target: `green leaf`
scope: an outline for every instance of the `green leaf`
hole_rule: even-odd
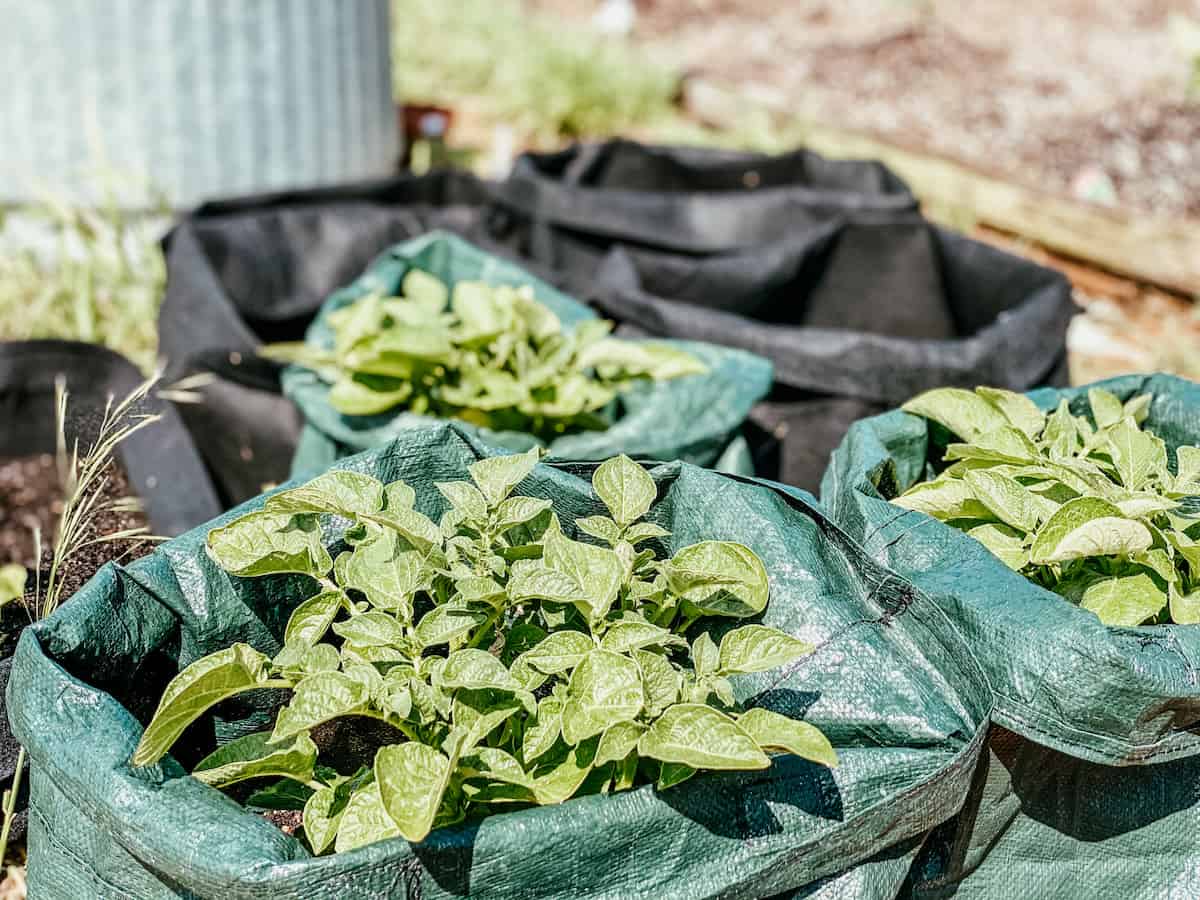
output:
[[[1176,624],[1185,625],[1200,624],[1200,588],[1186,594],[1174,584],[1169,584],[1169,607],[1171,620]]]
[[[586,779],[592,770],[599,739],[598,735],[568,749],[565,755],[550,769],[534,778],[534,792],[538,803],[544,805],[561,803],[573,796]]]
[[[167,687],[151,722],[144,732],[131,760],[133,766],[146,766],[156,763],[189,725],[215,704],[239,693],[259,687],[268,680],[267,657],[245,643],[236,643],[229,647],[195,661],[173,678]]]
[[[654,523],[646,522],[638,522],[629,527],[625,534],[625,540],[634,545],[655,538],[663,538],[669,536],[670,532]]]
[[[264,508],[267,512],[281,514],[311,514],[334,513],[350,519],[379,511],[383,505],[383,486],[379,481],[368,475],[350,471],[330,471],[316,477],[304,485],[269,496],[264,503]]]
[[[522,742],[521,754],[527,765],[551,750],[561,734],[561,719],[562,701],[555,697],[549,696],[544,698],[538,703],[536,717],[527,723]]]
[[[426,586],[427,576],[424,558],[418,550],[401,550],[399,533],[388,530],[355,546],[342,574],[342,588],[361,590],[372,606],[378,609],[399,612],[407,619],[411,616],[414,594]]]
[[[514,565],[510,573],[510,579],[507,585],[508,596],[513,603],[522,603],[531,600],[547,600],[558,603],[586,603],[590,598],[583,585],[575,576],[533,561],[528,561],[523,565]]]
[[[654,646],[677,645],[686,645],[686,642],[666,629],[642,620],[626,619],[611,624],[605,632],[600,644],[601,648],[617,653],[626,653],[632,650]]]
[[[383,802],[379,782],[374,781],[352,793],[339,823],[334,847],[336,853],[344,853],[365,845],[401,836],[401,831],[389,814]]]
[[[284,638],[285,644],[303,644],[311,647],[317,644],[326,634],[338,612],[347,601],[340,590],[326,590],[302,602],[293,612],[285,629]]]
[[[1079,431],[1075,417],[1071,414],[1068,402],[1062,399],[1055,411],[1047,419],[1047,423],[1043,433],[1043,441],[1048,447],[1050,454],[1053,458],[1065,459],[1073,456],[1076,450]]]
[[[1097,427],[1102,429],[1116,424],[1124,418],[1124,411],[1121,401],[1113,394],[1103,389],[1097,388],[1088,389],[1089,404]]]
[[[528,788],[532,795],[533,780],[525,771],[520,762],[510,754],[500,748],[483,747],[473,751],[461,761],[462,768],[473,770],[481,777]]]
[[[572,669],[580,663],[587,654],[595,648],[594,642],[588,635],[577,631],[565,630],[552,633],[521,656],[526,663],[543,674],[554,675]]]
[[[574,669],[569,680],[565,703],[562,712],[562,732],[564,740],[571,745],[576,745],[618,723],[635,719],[645,706],[641,672],[634,660],[629,657],[604,650],[591,650]]]
[[[470,522],[484,522],[487,518],[487,502],[482,493],[473,485],[464,481],[439,483],[435,485],[454,509],[460,512]]]
[[[1006,390],[987,387],[976,387],[975,392],[998,409],[1012,425],[1032,439],[1037,437],[1045,425],[1045,414],[1025,395]]]
[[[576,519],[575,526],[580,530],[589,535],[597,538],[612,546],[621,540],[622,528],[610,518],[605,516],[593,516]]]
[[[478,461],[470,466],[468,470],[471,477],[485,498],[489,507],[497,507],[533,469],[541,456],[542,450],[537,446],[525,453],[493,457]]]
[[[1080,605],[1098,616],[1103,623],[1110,626],[1135,626],[1157,615],[1168,603],[1167,594],[1159,589],[1151,577],[1145,573],[1097,580],[1084,590]]]
[[[336,670],[340,663],[338,651],[332,645],[320,643],[311,646],[301,641],[294,641],[285,645],[272,661],[273,667],[286,673],[287,678],[297,680],[307,675],[322,671]]]
[[[305,834],[314,854],[319,855],[327,850],[333,843],[348,803],[350,797],[340,798],[335,788],[326,787],[312,793],[304,805],[303,822]]]
[[[1194,446],[1182,446],[1176,449],[1177,469],[1177,479],[1181,482],[1200,482],[1200,447]]]
[[[767,768],[771,763],[751,736],[732,719],[715,709],[704,704],[678,704],[666,710],[640,739],[638,749],[639,755],[671,763],[679,763],[696,768],[722,770]]]
[[[208,533],[207,550],[213,560],[226,571],[234,575],[246,577],[285,573],[297,573],[320,577],[332,569],[332,561],[322,542],[320,531],[315,518],[262,511],[256,511],[240,517],[225,525],[213,529]]]
[[[594,620],[603,619],[615,601],[624,575],[624,569],[618,556],[612,550],[572,540],[564,536],[557,527],[551,527],[545,534],[543,549],[543,560],[546,566],[569,576],[580,586],[584,594],[584,600],[575,602]]]
[[[429,746],[412,741],[383,747],[377,751],[374,768],[376,781],[384,809],[403,837],[414,843],[422,841],[430,831],[448,785],[454,765],[446,756]]]
[[[824,734],[810,723],[795,719],[761,708],[754,708],[738,717],[737,724],[764,750],[781,750],[829,767],[835,767],[839,764],[836,752]]]
[[[414,548],[422,553],[428,553],[442,545],[442,531],[430,519],[414,509],[403,507],[394,507],[372,515],[370,520],[396,532]]]
[[[1046,501],[1029,491],[1014,479],[992,471],[977,470],[966,472],[963,479],[977,499],[984,504],[993,515],[1005,524],[1024,532],[1034,531],[1047,509]]]
[[[981,435],[971,443],[951,443],[947,448],[945,456],[946,461],[965,460],[975,460],[1018,465],[1038,462],[1041,458],[1036,447],[1026,435],[1018,429],[1006,426]]]
[[[904,411],[930,419],[942,425],[959,437],[971,441],[990,431],[1007,426],[1008,420],[1003,413],[985,399],[967,390],[956,388],[939,388],[920,394],[901,406]]]
[[[687,780],[697,772],[695,768],[683,764],[663,762],[660,767],[660,775],[656,783],[657,789],[661,791],[677,785]]]
[[[479,610],[469,607],[466,603],[453,601],[436,607],[425,614],[416,625],[414,633],[423,648],[447,644],[468,633],[487,619],[487,614]]]
[[[385,412],[409,399],[412,394],[412,385],[405,380],[360,372],[352,375],[342,375],[331,386],[328,396],[329,405],[339,413],[349,416],[372,416]]]
[[[482,741],[497,727],[522,709],[522,703],[510,693],[490,690],[458,690],[454,698],[452,715],[455,726],[462,729],[465,735],[462,747],[463,752],[469,751]]]
[[[724,541],[706,541],[683,548],[672,558],[667,568],[668,580],[679,595],[707,614],[738,617],[754,616],[764,610],[768,602],[769,584],[765,567],[755,552],[739,543]]]
[[[1131,518],[1150,518],[1160,513],[1176,509],[1179,504],[1175,501],[1151,492],[1130,492],[1121,499],[1116,500],[1116,504],[1124,516]]]
[[[1123,486],[1131,490],[1141,490],[1154,475],[1165,472],[1167,468],[1167,457],[1165,445],[1161,439],[1140,430],[1132,419],[1126,419],[1108,430],[1108,446],[1111,452],[1113,463]]]
[[[384,486],[384,510],[391,510],[413,508],[416,497],[414,489],[402,480],[396,480]]]
[[[651,716],[655,716],[677,701],[682,684],[682,677],[665,656],[645,650],[635,650],[633,655],[642,673],[646,709]]]
[[[657,490],[653,480],[645,470],[626,455],[622,454],[606,461],[597,468],[592,479],[594,489],[619,526],[627,526],[641,518],[648,512],[657,495]]]
[[[496,510],[494,526],[498,532],[503,532],[513,527],[530,521],[553,506],[552,501],[525,497],[509,497],[502,502]]]
[[[414,268],[407,272],[401,284],[401,290],[404,297],[408,300],[431,312],[441,312],[446,308],[449,297],[449,292],[445,284],[441,280],[426,272]]]
[[[718,671],[722,674],[751,673],[764,671],[784,665],[809,654],[814,650],[813,645],[773,628],[752,623],[733,630],[725,634],[720,645]]]
[[[486,651],[472,648],[465,648],[449,654],[436,682],[442,689],[451,690],[464,688],[469,690],[494,688],[509,691],[522,691],[522,687],[512,676],[499,659]]]
[[[1030,551],[1031,561],[1040,565],[1066,561],[1092,556],[1118,555],[1125,556],[1148,549],[1154,540],[1143,523],[1121,517],[1120,509],[1106,501],[1091,497],[1081,497],[1064,504],[1039,530]]]
[[[1006,525],[991,523],[987,523],[970,529],[967,534],[984,545],[988,550],[1010,568],[1019,572],[1029,561],[1029,553],[1025,548],[1022,534]]]
[[[702,632],[692,643],[692,657],[696,675],[702,676],[715,674],[718,670],[720,657],[718,648],[710,635],[706,632]]]
[[[597,767],[610,762],[619,762],[636,750],[638,741],[648,728],[644,725],[631,721],[624,721],[616,724],[606,729],[600,739],[594,763]]]
[[[334,718],[354,713],[366,705],[370,697],[369,689],[363,683],[342,672],[322,672],[305,677],[296,685],[291,701],[279,711],[271,738],[272,742],[278,742]]]
[[[470,576],[456,581],[455,588],[458,592],[461,600],[470,603],[486,603],[495,605],[506,596],[506,589],[490,577],[482,576]]]
[[[210,786],[220,788],[249,779],[272,776],[288,777],[300,782],[311,781],[318,748],[306,733],[300,733],[290,740],[274,744],[269,741],[270,732],[259,732],[234,740],[209,755],[199,762],[193,772],[193,777]]]
[[[288,778],[284,778],[250,793],[245,800],[245,806],[252,809],[281,810],[303,810],[307,801],[314,792],[311,788]]]
[[[971,487],[962,480],[937,479],[933,481],[920,483],[914,486],[891,503],[903,508],[921,512],[943,521],[951,519],[987,519],[992,515],[989,509],[977,499]]]
[[[1125,402],[1124,407],[1124,414],[1134,420],[1137,424],[1141,425],[1147,417],[1152,403],[1153,397],[1149,394],[1142,394],[1136,396]]]
[[[13,563],[0,566],[0,606],[19,599],[23,598],[27,577],[27,571],[22,565]]]
[[[395,618],[385,612],[373,611],[356,615],[347,620],[336,623],[332,626],[334,632],[340,636],[347,642],[360,647],[381,647],[394,646],[402,643],[405,637],[403,628]]]

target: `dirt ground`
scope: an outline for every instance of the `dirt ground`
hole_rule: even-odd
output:
[[[1200,98],[1186,96],[1192,62],[1178,19],[1200,20],[1200,0],[1045,0],[1035,9],[1006,0],[636,0],[638,14],[631,39],[685,70],[782,99],[800,115],[880,136],[909,147],[934,152],[1048,191],[1165,216],[1200,216]],[[592,17],[601,0],[526,0],[529,7],[581,21]]]

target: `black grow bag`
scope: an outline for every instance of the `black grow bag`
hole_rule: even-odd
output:
[[[1051,270],[911,216],[893,222],[839,222],[760,248],[698,259],[632,248],[613,250],[601,265],[588,299],[604,314],[646,334],[734,345],[771,359],[777,380],[772,395],[752,412],[751,422],[758,426],[757,473],[815,491],[830,455],[852,422],[900,404],[917,393],[937,386],[985,384],[1023,391],[1042,384],[1065,384],[1065,331],[1074,308],[1067,279]]]
[[[615,139],[601,144],[579,145],[551,154],[528,153],[519,157],[509,178],[497,187],[499,207],[491,225],[515,251],[579,280],[572,286],[579,290],[611,245],[620,244],[697,256],[755,247],[784,235],[795,236],[850,216],[890,216],[914,211],[917,204],[905,184],[879,161],[829,160],[803,148],[779,155],[711,149],[653,146]]]
[[[145,380],[143,374],[126,358],[101,346],[71,341],[40,340],[0,343],[0,459],[56,452],[55,380],[62,374],[69,394],[66,434],[69,447],[77,438],[81,454],[93,443],[109,396],[119,402]],[[162,420],[137,432],[117,447],[116,456],[143,506],[152,533],[173,537],[215,516],[221,508],[200,458],[174,407],[150,395],[136,412],[160,415]],[[7,786],[12,778],[19,748],[9,729],[7,714],[0,708],[0,784]],[[0,660],[0,699],[8,678],[12,655]],[[19,627],[20,618],[14,611],[12,626]],[[16,641],[6,642],[9,654]]]
[[[200,390],[206,402],[180,408],[227,506],[256,495],[267,485],[285,480],[303,422],[291,403],[280,395],[279,367],[254,355],[261,343],[300,339],[327,295],[357,277],[384,248],[439,227],[484,243],[488,184],[466,173],[440,172],[321,189],[273,193],[205,203],[177,225],[166,237],[167,289],[159,320],[160,351],[166,358],[170,378],[203,373],[214,379]]]

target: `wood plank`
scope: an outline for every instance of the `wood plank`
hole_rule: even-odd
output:
[[[789,112],[779,97],[761,96],[749,100],[725,87],[700,78],[688,78],[684,85],[684,105],[695,117],[716,127],[731,128],[746,119],[748,104],[766,109],[783,124],[802,133],[805,145],[827,156],[880,159],[906,181],[923,204],[950,209],[957,222],[959,215],[1027,238],[1052,250],[1088,262],[1117,273],[1191,295],[1200,294],[1200,220],[1158,218],[1102,208],[1047,194],[974,170],[960,162],[898,146],[875,137],[804,120]]]

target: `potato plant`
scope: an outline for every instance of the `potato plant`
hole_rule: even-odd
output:
[[[339,470],[267,498],[263,508],[210,531],[207,546],[212,559],[233,576],[248,578],[287,572],[309,576],[314,587],[287,621],[283,649],[272,658],[241,642],[193,662],[171,681],[132,758],[134,765],[153,765],[207,708],[240,692],[275,687],[292,691],[271,729],[232,741],[198,764],[193,776],[218,788],[249,779],[282,778],[257,796],[301,796],[304,832],[313,852],[342,851],[394,836],[420,842],[432,829],[475,815],[652,783],[665,790],[701,770],[764,769],[776,750],[835,766],[835,751],[817,727],[762,708],[740,709],[729,676],[773,669],[812,652],[810,644],[760,623],[732,627],[717,641],[696,622],[757,617],[768,605],[769,583],[762,560],[740,543],[703,540],[665,557],[660,551],[669,532],[644,519],[658,493],[645,469],[622,455],[597,467],[592,484],[609,514],[574,521],[585,542],[566,535],[551,501],[513,493],[539,459],[536,451],[487,459],[470,466],[470,480],[436,484],[449,506],[437,523],[414,508],[416,492],[401,480],[384,485],[368,475]],[[312,730],[337,717],[368,717],[390,725],[394,738],[351,772],[324,766]],[[348,521],[338,554],[331,556],[321,530]]]
[[[1152,398],[1146,394],[1124,402],[1102,388],[1088,391],[1092,418],[1072,415],[1065,399],[1048,415],[1022,394],[982,387],[973,392],[954,388],[932,390],[911,400],[902,408],[939,424],[963,440],[949,444],[943,461],[951,464],[932,480],[916,484],[892,502],[930,514],[979,540],[1004,563],[1040,585],[1095,613],[1105,624],[1119,626],[1172,622],[1180,624],[1200,623],[1200,448],[1183,446],[1176,451],[1177,468],[1172,473],[1164,440],[1142,428]]]
[[[329,403],[344,415],[374,415],[397,409],[444,418],[456,418],[490,429],[525,432],[547,441],[566,433],[607,428],[611,424],[608,409],[621,392],[640,379],[660,380],[705,373],[706,368],[696,357],[662,342],[621,340],[610,336],[611,322],[596,318],[567,331],[555,314],[534,298],[531,288],[461,281],[451,291],[438,278],[415,268],[404,277],[401,297],[366,296],[329,314],[328,322],[334,334],[333,346],[324,350],[305,343],[277,344],[264,349],[264,355],[310,368],[331,384]]]

